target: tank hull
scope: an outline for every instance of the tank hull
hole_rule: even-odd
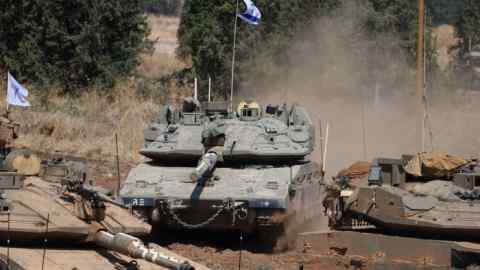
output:
[[[131,171],[121,191],[121,196],[125,204],[129,205],[143,213],[156,228],[182,229],[240,230],[246,232],[254,232],[260,227],[277,226],[287,221],[301,224],[321,213],[321,200],[323,189],[320,184],[322,176],[316,163],[306,162],[298,165],[277,167],[269,166],[261,166],[242,168],[222,167],[216,168],[210,179],[203,183],[190,181],[189,174],[194,167],[170,167],[147,164],[142,164]]]
[[[349,213],[361,219],[365,220],[379,228],[383,228],[401,233],[416,233],[426,237],[455,239],[462,240],[480,240],[479,233],[480,235],[480,203],[477,201],[443,201],[431,196],[416,196],[400,188],[394,187],[387,186],[383,187],[370,187],[360,188],[352,200],[358,201],[348,208]],[[375,207],[371,207],[372,202],[372,198],[375,198]]]
[[[417,167],[411,167],[426,153],[421,153],[416,159],[406,155],[400,159],[375,159],[367,174],[360,177],[340,178],[334,186],[330,186],[329,196],[325,201],[329,206],[330,223],[334,228],[362,230],[366,227],[379,229],[387,233],[432,239],[463,241],[480,241],[480,203],[479,196],[480,192],[475,184],[479,176],[473,169],[475,163],[469,164],[460,158],[447,155],[431,154],[426,158]],[[453,164],[449,170],[443,169]],[[416,168],[418,172],[412,170]]]

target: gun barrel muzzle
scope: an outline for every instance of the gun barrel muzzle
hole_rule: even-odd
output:
[[[192,172],[190,176],[191,180],[193,181],[197,181],[203,177],[207,176],[210,172],[212,172],[218,160],[218,155],[214,152],[209,152],[205,154],[204,154],[201,159],[198,165]]]
[[[113,250],[136,259],[144,259],[155,264],[174,270],[195,270],[195,268],[187,262],[183,262],[177,259],[155,250],[146,247],[141,240],[128,234],[122,233],[112,234],[105,231],[100,231],[95,234],[94,242],[98,245],[107,249]]]

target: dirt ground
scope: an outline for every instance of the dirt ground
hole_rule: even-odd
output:
[[[322,258],[314,255],[303,254],[294,252],[289,252],[278,254],[265,254],[252,252],[243,250],[240,259],[240,251],[238,250],[216,248],[214,247],[205,247],[189,244],[178,243],[167,246],[172,250],[186,257],[203,264],[215,270],[225,269],[266,270],[286,270],[303,269],[317,269],[334,269],[329,260],[322,260]]]

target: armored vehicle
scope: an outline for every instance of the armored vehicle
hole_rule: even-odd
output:
[[[125,204],[130,205],[152,223],[155,228],[192,229],[237,230],[250,233],[258,233],[259,237],[285,232],[287,224],[302,223],[321,212],[320,183],[323,176],[320,166],[305,157],[314,150],[314,127],[305,109],[297,105],[267,106],[263,109],[257,102],[241,102],[235,112],[228,112],[228,103],[205,103],[201,105],[193,99],[186,99],[181,109],[175,109],[171,106],[165,106],[159,116],[145,129],[145,143],[140,153],[151,160],[140,164],[130,172],[121,190],[120,194]]]
[[[11,269],[132,269],[136,264],[143,265],[147,269],[158,266],[156,269],[192,270],[194,267],[182,259],[145,246],[139,237],[146,237],[150,232],[150,226],[132,215],[122,204],[116,202],[99,192],[83,179],[65,177],[60,183],[47,182],[37,177],[26,178],[0,178],[0,239],[4,246],[1,251],[0,261]],[[96,246],[89,251],[84,248],[89,244]],[[132,259],[142,259],[141,263],[133,263]],[[118,265],[111,260],[124,263],[124,267]],[[49,246],[54,245],[53,251]],[[108,255],[101,256],[102,252]]]
[[[480,232],[480,170],[476,160],[468,160],[443,153],[422,153],[415,156],[404,156],[399,159],[389,159],[381,158],[375,159],[363,175],[358,174],[353,178],[345,174],[338,177],[335,186],[331,188],[325,204],[329,209],[329,215],[332,226],[337,228],[360,229],[376,227],[389,232],[413,234],[417,236],[449,239],[478,240],[478,232]]]
[[[298,238],[301,247],[307,247],[310,253],[319,254],[330,254],[335,253],[346,260],[350,260],[351,268],[383,269],[476,269],[480,263],[480,240],[478,236],[480,231],[480,168],[477,159],[467,159],[438,152],[405,155],[400,158],[377,158],[370,162],[357,162],[340,172],[330,181],[325,178],[326,196],[323,201],[330,228],[300,234]]]

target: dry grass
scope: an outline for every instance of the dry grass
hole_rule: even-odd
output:
[[[86,91],[79,98],[71,99],[53,92],[47,97],[48,103],[47,108],[39,106],[42,102],[38,92],[32,90],[29,100],[32,104],[32,108],[11,107],[11,118],[20,124],[20,131],[19,138],[15,141],[16,147],[24,147],[38,151],[52,153],[56,151],[63,153],[99,160],[113,160],[115,153],[115,134],[118,135],[119,152],[122,162],[140,162],[141,156],[137,153],[143,142],[143,131],[146,126],[160,110],[161,105],[167,102],[178,105],[184,97],[192,94],[190,89],[180,89],[172,83],[167,93],[163,93],[164,98],[140,98],[136,92],[138,85],[132,80],[115,87],[107,96],[98,91]],[[0,106],[0,112],[6,111],[4,102]],[[0,87],[5,89],[5,82],[1,81]]]
[[[115,150],[114,137],[118,133],[120,157],[125,161],[138,161],[140,157],[138,151],[143,141],[143,130],[147,124],[159,110],[160,105],[152,100],[139,99],[135,94],[135,86],[130,82],[115,88],[110,96],[104,96],[94,91],[86,93],[73,102],[66,98],[53,94],[48,98],[49,102],[48,111],[42,110],[38,111],[31,108],[24,109],[16,107],[12,109],[12,118],[21,124],[20,138],[15,142],[18,147],[26,147],[36,150],[50,152],[57,151],[97,159],[105,159],[110,160],[114,156]],[[29,99],[33,105],[40,103],[38,96],[32,95]]]
[[[154,40],[158,38],[160,40],[171,40],[176,41],[176,36],[179,23],[179,18],[177,17],[176,17],[149,15],[147,19],[150,26],[152,30],[151,31],[150,38]]]
[[[158,78],[165,75],[170,74],[175,71],[184,68],[186,65],[175,57],[174,55],[164,53],[160,54],[155,53],[152,55],[144,55],[142,58],[142,64],[138,68],[138,72],[144,76],[148,78]]]

